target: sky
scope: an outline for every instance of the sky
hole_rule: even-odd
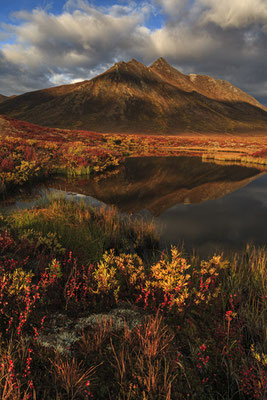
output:
[[[127,61],[134,58],[148,66],[159,57],[163,57],[171,64],[185,74],[193,73],[210,75],[218,79],[227,80],[267,105],[267,0],[96,0],[0,0],[0,94],[12,95],[47,87],[90,79],[120,61]]]

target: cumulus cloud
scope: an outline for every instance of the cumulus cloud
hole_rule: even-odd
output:
[[[176,63],[179,62],[183,63],[187,60],[198,60],[203,57],[208,56],[216,46],[216,43],[210,34],[204,31],[200,31],[198,35],[197,33],[189,27],[183,25],[179,26],[174,25],[170,25],[157,30],[151,34],[151,38],[154,45],[155,55],[162,55],[172,62]]]
[[[169,16],[178,16],[184,9],[188,2],[187,0],[154,0],[154,3],[161,7],[162,11],[165,13]]]
[[[37,9],[30,12],[23,11],[16,13],[17,24],[3,26],[1,32],[16,38],[13,42],[3,44],[0,48],[0,93],[11,94],[91,78],[109,67],[115,62],[123,59],[127,61],[133,57],[147,64],[162,56],[185,73],[201,73],[228,80],[261,100],[267,104],[267,55],[266,51],[267,39],[267,4],[265,0],[153,0],[120,2],[114,0],[113,5],[106,7],[97,7],[84,0],[67,0],[61,14],[55,15],[47,10]],[[163,26],[152,29],[147,27],[147,20],[160,13],[163,15]]]
[[[28,67],[13,63],[8,62],[0,49],[0,93],[3,94],[10,95],[17,94],[25,92],[29,90],[39,89],[50,86],[52,85],[49,81],[50,76],[46,70],[42,68],[33,69],[29,69]]]
[[[2,51],[7,60],[16,63],[23,63],[33,67],[39,64],[61,68],[73,68],[87,66],[94,66],[102,61],[107,61],[110,57],[112,52],[116,58],[117,53],[128,47],[128,38],[138,32],[138,27],[141,21],[140,15],[134,12],[128,15],[124,15],[117,17],[111,14],[105,14],[89,6],[86,13],[76,9],[73,13],[65,12],[58,16],[52,15],[40,10],[36,10],[32,13],[24,12],[17,13],[16,16],[24,21],[22,24],[13,28],[18,38],[18,43],[3,46]]]
[[[223,28],[227,28],[232,27],[237,28],[246,27],[256,23],[264,24],[262,25],[267,28],[267,4],[266,0],[224,0],[220,1],[216,0],[199,0],[202,5],[206,6],[207,10],[203,13],[202,20],[204,22],[212,22],[218,25]]]
[[[15,43],[2,45],[1,59],[5,64],[9,63],[13,72],[18,68],[35,77],[37,71],[42,72],[47,85],[77,81],[78,78],[87,79],[102,71],[114,62],[128,56],[130,52],[136,53],[135,48],[138,42],[140,48],[149,46],[146,42],[149,37],[149,30],[143,25],[146,10],[142,8],[142,13],[136,8],[114,6],[107,10],[99,10],[82,1],[69,1],[61,15],[56,16],[40,9],[29,12],[21,11],[14,15],[21,22],[17,25],[7,26],[17,39]],[[19,84],[21,76],[17,76],[18,80],[17,92],[26,86]],[[39,81],[32,87],[40,87]],[[33,81],[29,78],[28,82]],[[28,90],[32,89],[31,85]]]

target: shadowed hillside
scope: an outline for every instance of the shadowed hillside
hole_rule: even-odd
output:
[[[105,132],[116,132],[174,134],[181,132],[223,132],[227,133],[250,132],[267,132],[267,109],[253,98],[227,82],[202,75],[184,75],[168,64],[164,59],[161,58],[148,67],[135,60],[117,63],[104,73],[88,81],[31,92],[16,97],[0,105],[0,113],[16,118],[45,126],[75,129],[84,129]]]
[[[8,98],[8,97],[1,94],[0,95],[0,103],[1,103],[7,100]]]

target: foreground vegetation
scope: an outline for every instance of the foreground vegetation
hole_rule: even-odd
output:
[[[62,173],[72,176],[85,174],[89,176],[93,176],[101,173],[102,174],[117,168],[119,164],[123,161],[123,157],[113,150],[98,149],[95,147],[90,147],[78,142],[65,143],[35,140],[25,140],[17,138],[7,138],[1,140],[0,161],[0,194],[19,186],[43,179],[56,173]]]
[[[267,364],[266,333],[266,276],[267,250],[248,247],[243,254],[232,256],[228,261],[218,254],[205,261],[184,255],[177,247],[160,255],[157,249],[157,236],[150,222],[121,217],[112,209],[91,209],[81,203],[68,202],[62,199],[53,199],[48,203],[41,203],[33,209],[20,211],[1,217],[0,234],[0,391],[1,399],[100,399],[154,399],[263,399],[266,394],[267,379],[265,369]]]
[[[155,399],[218,399],[236,400],[263,399],[266,395],[267,338],[265,317],[266,313],[266,274],[267,250],[249,247],[241,254],[225,259],[218,254],[203,262],[195,256],[185,256],[181,250],[174,248],[161,254],[158,250],[158,238],[152,223],[121,216],[113,208],[92,209],[81,203],[74,203],[61,199],[52,199],[47,203],[41,203],[31,210],[14,212],[10,215],[0,214],[0,397],[4,400],[49,399],[138,399],[142,400]],[[0,194],[7,193],[20,186],[44,179],[54,174],[99,176],[116,172],[126,156],[187,154],[201,156],[206,160],[255,163],[262,168],[267,164],[267,142],[251,138],[165,137],[103,134],[45,128],[5,118],[0,120],[2,132],[0,152]]]

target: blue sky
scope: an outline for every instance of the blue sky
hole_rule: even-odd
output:
[[[34,9],[39,8],[44,9],[53,14],[58,15],[63,11],[67,0],[58,0],[54,1],[46,0],[42,0],[38,1],[34,0],[11,0],[13,1],[0,0],[0,19],[1,23],[14,23],[15,21],[13,14],[18,11],[24,10],[31,11]],[[153,29],[159,27],[163,24],[164,20],[164,16],[160,12],[159,7],[156,7],[155,12],[148,19],[146,25]],[[89,3],[97,7],[109,7],[115,4],[126,5],[130,3],[129,1],[121,0],[117,1],[111,0],[91,0]]]
[[[184,73],[200,73],[227,80],[267,104],[267,0],[94,0],[54,0],[0,0],[0,93],[10,95],[60,84],[70,83],[91,78],[120,60],[135,58],[147,65],[160,57],[164,57],[170,63]]]

